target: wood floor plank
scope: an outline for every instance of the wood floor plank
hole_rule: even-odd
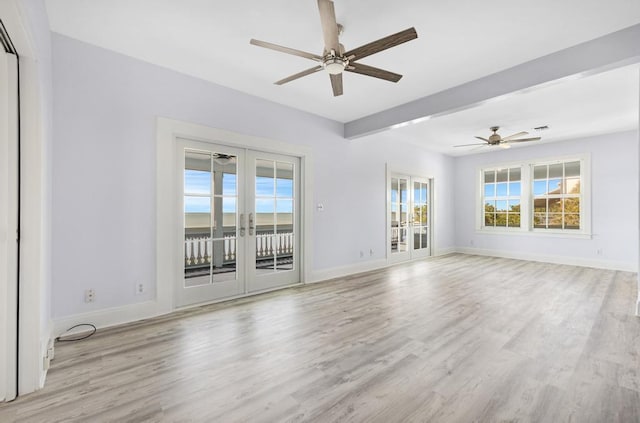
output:
[[[99,331],[86,341],[56,344],[56,354],[44,389],[0,406],[0,422],[13,422],[465,422],[640,422],[640,319],[633,315],[637,273],[457,254],[452,254],[248,298],[179,311],[170,315]]]

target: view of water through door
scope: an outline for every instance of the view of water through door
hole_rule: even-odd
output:
[[[184,235],[184,278],[177,292],[177,304],[181,306],[237,296],[294,284],[300,281],[299,256],[299,205],[300,167],[298,158],[199,142],[183,140],[178,145],[183,170],[182,192]]]

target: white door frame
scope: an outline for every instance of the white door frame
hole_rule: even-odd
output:
[[[17,394],[17,383],[18,307],[18,245],[17,241],[18,225],[18,191],[19,187],[18,170],[19,153],[18,124],[18,78],[17,55],[5,53],[4,49],[0,49],[0,93],[4,94],[0,99],[0,401],[13,400]]]
[[[434,254],[433,242],[434,240],[434,208],[433,204],[434,196],[434,178],[431,176],[423,176],[410,172],[394,170],[387,165],[386,170],[385,186],[386,192],[386,217],[385,221],[386,227],[386,257],[388,263],[394,263],[422,258],[430,256]],[[392,236],[391,225],[391,181],[392,177],[397,177],[406,178],[408,183],[407,189],[409,199],[408,204],[413,204],[413,181],[428,182],[429,188],[429,194],[428,204],[429,208],[428,221],[428,239],[429,247],[427,251],[413,250],[413,241],[409,242],[406,253],[392,253],[391,248],[391,240]],[[407,238],[413,240],[413,225],[409,225]],[[407,211],[412,217],[413,213],[411,209]]]
[[[157,139],[156,252],[156,291],[155,314],[167,313],[176,309],[174,288],[177,280],[181,280],[183,269],[181,261],[182,254],[182,227],[178,235],[176,228],[181,220],[178,214],[183,212],[176,207],[175,194],[178,190],[177,183],[180,179],[176,165],[177,138],[251,149],[271,153],[300,157],[301,197],[301,220],[300,243],[302,247],[299,263],[301,284],[311,280],[312,259],[313,171],[312,151],[310,147],[262,138],[162,117],[157,118]]]

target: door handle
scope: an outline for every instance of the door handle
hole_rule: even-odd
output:
[[[240,214],[240,236],[244,236],[245,234],[244,214]]]
[[[250,213],[249,216],[249,235],[254,235],[254,228],[255,230],[254,221],[254,217],[253,213]]]

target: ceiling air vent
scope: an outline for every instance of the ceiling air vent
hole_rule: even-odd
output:
[[[548,124],[543,126],[535,127],[534,130],[538,131],[542,131],[550,129],[549,128]]]

